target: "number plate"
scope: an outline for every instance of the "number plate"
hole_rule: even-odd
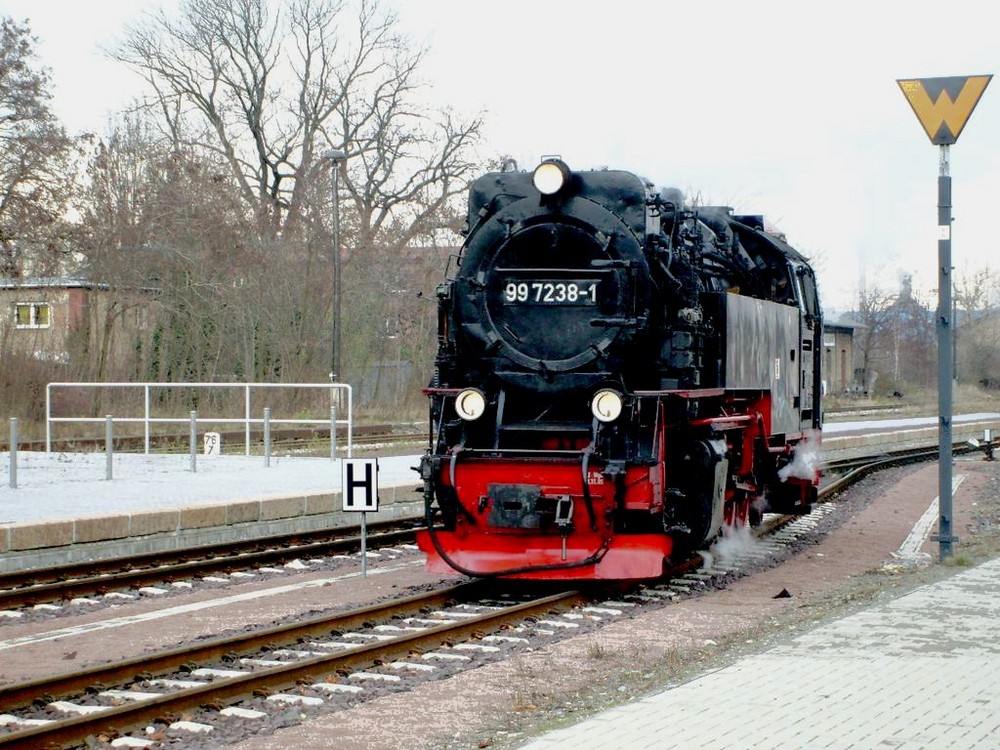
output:
[[[598,300],[598,281],[593,279],[587,280],[509,280],[504,284],[501,297],[505,304],[551,305],[596,305]]]

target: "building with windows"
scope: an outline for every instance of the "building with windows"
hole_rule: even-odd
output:
[[[79,356],[93,356],[99,351],[104,357],[113,356],[133,346],[136,333],[144,330],[156,304],[156,290],[133,290],[111,289],[108,285],[75,278],[41,278],[0,279],[0,351],[5,356],[21,356],[39,360],[66,363]]]
[[[44,328],[50,328],[51,305],[47,302],[15,302],[15,328],[21,329]]]
[[[827,393],[835,394],[854,393],[858,388],[855,375],[854,360],[854,332],[858,325],[834,317],[824,320],[823,330],[822,367],[823,378]]]

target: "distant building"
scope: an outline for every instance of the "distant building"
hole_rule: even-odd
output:
[[[822,371],[827,393],[840,394],[856,391],[858,385],[855,380],[854,359],[854,332],[858,325],[833,316],[824,320],[823,332]]]
[[[18,355],[45,361],[68,363],[77,356],[110,358],[120,355],[134,347],[135,335],[145,329],[157,304],[155,289],[111,289],[108,285],[75,278],[40,278],[0,279],[0,351],[8,355]]]

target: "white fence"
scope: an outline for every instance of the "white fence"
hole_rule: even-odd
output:
[[[346,384],[316,383],[277,384],[273,383],[217,383],[213,382],[179,383],[149,382],[144,383],[124,382],[57,382],[46,385],[46,452],[51,452],[52,426],[59,423],[107,423],[107,417],[91,417],[68,415],[52,416],[53,393],[60,389],[141,389],[143,393],[143,416],[109,415],[115,423],[142,423],[144,434],[144,453],[150,453],[151,426],[155,424],[191,425],[192,417],[188,415],[177,417],[153,417],[151,411],[151,398],[157,389],[181,390],[186,389],[241,389],[243,393],[243,415],[239,417],[219,417],[215,416],[195,417],[194,422],[216,425],[231,424],[243,425],[245,436],[245,454],[250,455],[251,428],[255,425],[264,426],[264,417],[252,417],[252,397],[255,392],[280,389],[287,390],[321,389],[329,392],[329,413],[316,418],[269,417],[267,421],[272,425],[290,425],[329,426],[331,445],[331,457],[335,457],[338,426],[347,427],[347,456],[352,456],[353,425],[352,416],[353,395],[351,386]]]

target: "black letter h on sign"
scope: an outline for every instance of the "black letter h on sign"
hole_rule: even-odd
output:
[[[346,485],[344,488],[347,506],[356,506],[354,490],[357,488],[365,487],[365,500],[361,505],[365,508],[375,507],[374,497],[373,499],[374,482],[372,474],[372,463],[364,463],[365,475],[364,480],[355,480],[354,475],[354,470],[355,466],[352,462],[346,465]]]

